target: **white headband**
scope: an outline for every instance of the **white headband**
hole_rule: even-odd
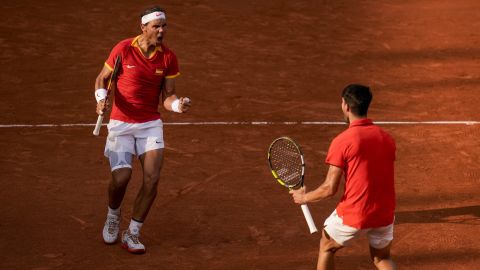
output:
[[[149,14],[145,15],[141,18],[141,22],[142,24],[146,24],[151,21],[158,19],[166,19],[165,13],[160,11],[156,11]]]

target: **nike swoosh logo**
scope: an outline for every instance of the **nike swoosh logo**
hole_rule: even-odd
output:
[[[130,68],[134,68],[137,66],[130,65],[126,65],[127,68],[132,69]]]
[[[156,141],[154,141],[158,144],[162,142]]]

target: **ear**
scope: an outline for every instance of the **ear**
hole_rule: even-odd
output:
[[[345,112],[349,112],[350,111],[350,107],[349,106],[342,97],[342,108]]]

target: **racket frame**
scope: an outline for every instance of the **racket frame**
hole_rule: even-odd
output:
[[[276,139],[270,144],[268,152],[268,156],[267,156],[270,169],[273,176],[277,181],[280,184],[288,188],[289,190],[296,189],[303,187],[305,170],[305,162],[304,157],[299,145],[292,139],[289,137],[284,136]],[[278,174],[274,169],[272,165],[271,156],[271,149],[273,148],[274,144],[281,140],[286,140],[290,142],[294,145],[298,152],[300,156],[301,162],[301,172],[300,181],[295,184],[296,185],[291,185],[287,184],[284,180],[280,178]]]
[[[299,145],[295,141],[289,137],[284,136],[276,139],[270,144],[267,157],[270,169],[273,176],[279,184],[286,187],[290,190],[297,189],[303,187],[305,170],[305,162],[304,157]],[[280,140],[287,140],[295,146],[297,150],[300,155],[301,163],[301,178],[299,182],[294,185],[290,185],[280,178],[273,168],[271,160],[271,150],[275,143],[276,143]],[[305,218],[311,234],[318,232],[312,216],[307,205],[308,204],[301,204],[301,208]]]

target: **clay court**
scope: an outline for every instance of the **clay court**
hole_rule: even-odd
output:
[[[43,1],[19,0],[2,3],[0,30],[1,35],[0,162],[0,269],[262,269],[315,269],[320,234],[310,235],[301,211],[284,188],[274,182],[267,165],[266,154],[269,143],[278,136],[289,135],[301,145],[307,162],[306,185],[314,188],[323,181],[327,167],[324,162],[330,141],[347,126],[338,124],[306,124],[301,122],[341,122],[340,95],[342,88],[352,82],[370,85],[375,96],[368,116],[392,134],[397,143],[396,182],[397,202],[395,237],[392,252],[399,269],[480,269],[480,125],[476,122],[426,124],[421,121],[479,121],[480,87],[480,2],[473,0],[403,0],[274,1],[195,0],[151,2],[147,1]],[[118,41],[139,34],[139,12],[152,4],[159,4],[167,10],[169,28],[166,43],[177,54],[182,75],[177,80],[177,92],[194,100],[191,111],[185,116],[161,111],[165,123],[166,155],[158,196],[141,232],[148,253],[140,256],[130,254],[117,245],[103,245],[101,234],[106,212],[107,186],[110,174],[107,160],[103,156],[106,128],[96,137],[91,135],[95,119],[94,81],[111,49]],[[368,242],[364,239],[337,254],[337,269],[373,269],[368,254]],[[123,206],[122,230],[127,226],[133,201],[141,183],[138,159]],[[336,197],[309,206],[319,228],[340,199]],[[271,123],[254,125],[258,121]]]

